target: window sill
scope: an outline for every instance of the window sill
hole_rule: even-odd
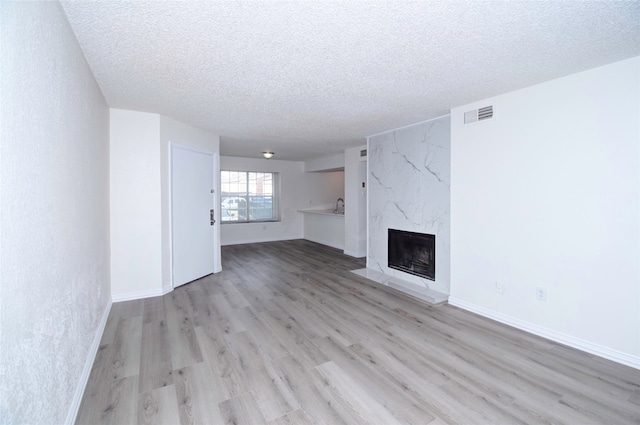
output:
[[[277,223],[282,221],[280,219],[276,219],[274,220],[261,220],[241,221],[220,221],[221,225],[225,225],[244,224],[256,224],[273,223]]]

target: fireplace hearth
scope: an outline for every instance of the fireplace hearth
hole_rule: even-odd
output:
[[[435,280],[435,235],[411,232],[392,229],[388,229],[388,267],[394,269],[432,280]]]

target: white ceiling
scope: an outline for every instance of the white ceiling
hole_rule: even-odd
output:
[[[160,113],[220,134],[222,155],[257,157],[262,150],[275,150],[277,159],[305,159],[344,151],[345,147],[364,145],[366,136],[447,114],[450,108],[640,54],[640,1],[354,1],[235,1],[128,2],[108,1],[63,1],[64,10],[110,107]]]

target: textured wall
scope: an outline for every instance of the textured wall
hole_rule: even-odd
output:
[[[369,247],[367,255],[367,267],[449,295],[450,276],[450,117],[441,118],[370,137],[368,147],[368,181]],[[436,235],[436,282],[392,269],[387,267],[387,238],[389,228]]]
[[[110,299],[109,270],[108,109],[62,12],[58,2],[16,3],[1,2],[1,112],[0,191],[1,261],[0,304],[0,423],[60,424],[65,421],[101,318]]]

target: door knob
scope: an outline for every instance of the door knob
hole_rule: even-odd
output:
[[[215,224],[214,213],[214,209],[210,209],[210,225],[214,225]]]

